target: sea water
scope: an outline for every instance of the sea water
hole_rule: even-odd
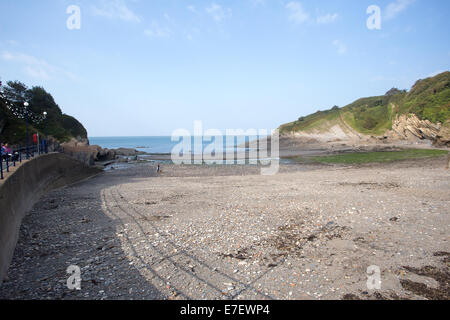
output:
[[[151,154],[171,154],[173,149],[181,141],[172,141],[171,136],[149,136],[147,137],[90,137],[89,140],[91,145],[98,145],[103,148],[113,149],[124,148],[134,149]],[[226,152],[232,152],[233,148],[237,152],[243,152],[249,149],[243,148],[242,144],[249,141],[249,137],[239,137],[239,139],[227,139],[225,136],[223,145]],[[207,141],[203,141],[203,148],[212,143],[211,140]],[[194,148],[194,138],[192,138],[192,148]]]

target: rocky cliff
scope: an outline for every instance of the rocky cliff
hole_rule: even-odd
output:
[[[61,144],[61,151],[66,154],[77,160],[90,166],[94,165],[96,161],[103,161],[114,160],[116,157],[116,153],[114,150],[104,149],[99,146],[95,145],[91,146],[87,142],[83,141],[78,141],[74,139],[69,142]]]
[[[417,81],[410,91],[394,89],[389,90],[385,95],[359,99],[351,104],[341,108],[336,106],[329,110],[319,111],[314,114],[305,117],[301,117],[296,121],[280,126],[280,133],[285,137],[301,139],[306,142],[360,144],[387,142],[393,143],[400,142],[430,142],[437,146],[450,146],[450,72],[445,72],[434,77]]]
[[[448,123],[444,124],[440,123],[433,123],[428,120],[421,120],[414,114],[410,114],[408,115],[397,115],[392,126],[392,130],[388,131],[386,135],[388,139],[395,140],[407,140],[411,141],[424,140],[429,140],[440,146],[445,145],[450,146],[450,129]]]

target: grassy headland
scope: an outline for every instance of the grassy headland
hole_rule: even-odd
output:
[[[296,121],[280,126],[280,133],[305,132],[322,132],[326,131],[336,124],[340,124],[344,127],[350,127],[357,132],[364,134],[377,136],[382,135],[388,130],[392,129],[392,125],[397,116],[407,114],[414,114],[421,120],[428,120],[434,123],[439,122],[447,126],[450,119],[450,72],[445,72],[436,76],[422,80],[417,81],[410,91],[400,90],[394,88],[388,91],[385,95],[365,98],[362,98],[348,105],[341,108],[336,106],[329,110],[323,111],[319,111],[309,116],[301,117]]]

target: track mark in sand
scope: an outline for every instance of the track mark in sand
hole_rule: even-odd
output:
[[[249,284],[246,284],[241,282],[235,278],[228,275],[213,268],[204,262],[193,256],[187,252],[182,248],[178,246],[169,240],[168,243],[180,252],[178,255],[185,255],[186,257],[191,259],[203,267],[210,272],[227,278],[227,281],[231,281],[245,287],[245,290],[251,289],[253,291],[257,293],[272,299],[274,299],[265,294],[254,288],[250,287],[251,283],[257,281],[260,277],[256,279]],[[206,279],[201,279],[192,273],[191,274],[192,269],[190,270],[182,266],[171,259],[166,257],[166,258],[162,260],[169,260],[174,266],[208,285],[210,285]],[[138,211],[131,203],[127,202],[127,203],[136,214],[142,217],[144,215]],[[155,233],[162,233],[162,231],[150,222],[149,225],[153,228]],[[122,200],[125,199],[118,189],[116,191]],[[222,290],[214,286],[212,288],[222,294]],[[141,230],[141,232],[144,232],[143,228],[137,223]],[[241,290],[242,293],[244,290]]]
[[[132,252],[135,257],[140,260],[143,265],[146,265],[146,269],[152,273],[154,277],[155,277],[162,281],[165,281],[153,268],[140,258],[133,243],[129,237],[130,236],[125,232],[126,241],[128,246]],[[101,193],[102,203],[102,208],[108,213],[118,220],[123,229],[127,229],[126,228],[125,224],[122,219],[118,214],[114,213],[112,209],[108,206],[108,202],[104,189]],[[180,290],[179,293],[187,299],[190,299],[190,297]],[[119,206],[116,202],[116,204],[111,207],[118,208]],[[165,296],[161,292],[160,295]],[[111,192],[112,199],[114,199]]]
[[[231,281],[241,288],[238,292],[239,293],[228,297],[233,299],[246,290],[250,290],[267,298],[274,299],[255,288],[251,287],[253,283],[257,281],[266,274],[270,270],[248,283],[243,283],[234,277],[219,271],[198,258],[189,253],[169,239],[170,234],[166,234],[163,238],[170,249],[169,252],[177,251],[177,262],[170,254],[166,254],[155,246],[149,241],[147,241],[161,258],[159,264],[167,262],[172,266],[181,271],[186,275],[196,281],[206,285],[216,292],[216,298],[223,298],[223,290],[219,288],[216,284],[212,283],[211,280],[221,278],[221,280],[216,282]],[[144,236],[149,233],[149,230],[145,230],[139,221],[146,221],[145,225],[150,227],[153,233],[163,235],[166,233],[156,226],[152,220],[146,219],[146,216],[139,212],[133,204],[126,200],[117,187],[115,190],[111,189],[111,197],[115,203],[114,207],[120,210],[133,220],[142,235]],[[183,261],[194,261],[197,265],[197,270],[202,270],[206,275],[201,276],[192,268],[186,265]],[[143,263],[143,255],[139,255],[135,249],[134,252],[135,256]],[[130,208],[133,214],[124,208],[122,204]],[[159,274],[158,278],[163,279],[163,275]],[[143,265],[149,265],[144,262]],[[180,289],[174,288],[178,291]],[[118,199],[120,197],[120,203]]]
[[[144,266],[146,271],[148,271],[162,282],[165,283],[167,280],[160,275],[153,267],[153,266],[143,259],[142,256],[138,253],[137,249],[134,244],[134,242],[130,239],[129,234],[125,232],[126,240],[127,238],[128,245],[132,252],[134,257]],[[118,209],[127,216],[134,220],[134,223],[142,228],[136,218],[122,207],[113,193],[112,188],[110,191],[111,199],[114,204],[113,207]],[[167,260],[167,259],[171,260],[175,255],[168,256],[166,255],[150,242],[148,240],[148,243],[153,250],[155,251],[155,255],[160,257],[161,261]],[[176,295],[180,295],[187,299],[193,299],[182,290],[177,288]],[[128,229],[123,222],[119,215],[116,214],[109,210],[110,213],[120,220],[122,226],[124,230]],[[125,198],[119,194],[120,198],[123,199]],[[105,199],[105,206],[107,206],[106,197]],[[142,236],[145,237],[145,231]]]

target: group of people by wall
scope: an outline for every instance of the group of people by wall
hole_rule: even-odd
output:
[[[8,143],[0,143],[0,157],[2,161],[18,161],[21,153],[31,155],[31,156],[36,153],[48,153],[48,144],[46,139],[37,139],[33,136],[33,142],[30,146],[26,147],[21,147],[11,148]]]
[[[1,160],[4,161],[8,160],[9,161],[17,161],[19,156],[18,152],[12,152],[14,151],[10,148],[8,143],[5,143],[4,145],[0,143],[1,149],[0,147]]]

